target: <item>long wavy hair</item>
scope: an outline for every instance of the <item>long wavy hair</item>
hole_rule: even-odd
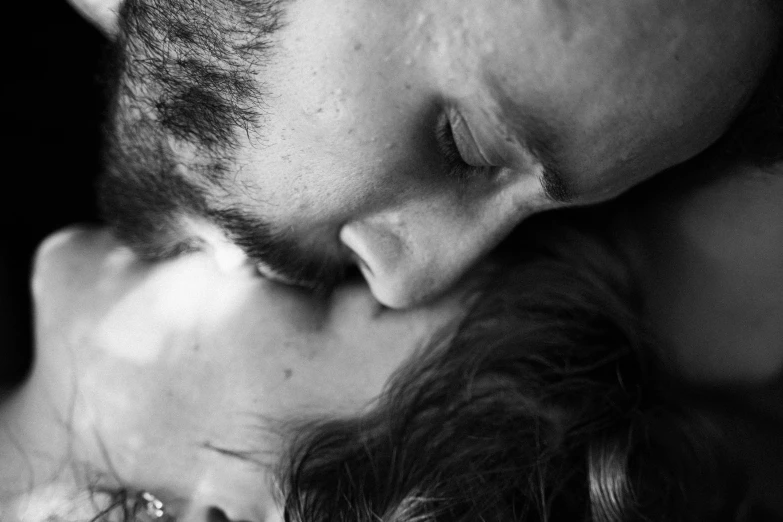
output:
[[[553,215],[533,219],[508,242],[508,247],[485,277],[470,311],[455,332],[441,335],[397,372],[373,410],[360,417],[314,423],[299,433],[285,462],[283,489],[286,522],[461,522],[566,521],[593,520],[601,522],[672,520],[714,521],[755,520],[745,502],[746,480],[742,470],[731,457],[719,425],[691,401],[686,387],[667,368],[666,359],[638,319],[637,298],[627,267],[600,235],[566,223]]]

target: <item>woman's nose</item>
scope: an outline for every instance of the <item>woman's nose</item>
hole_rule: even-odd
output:
[[[198,477],[191,477],[191,487],[185,505],[177,505],[176,522],[283,522],[282,509],[276,499],[274,480],[266,471],[259,470],[255,465],[241,459],[232,458],[215,453],[206,456],[205,468]]]
[[[245,519],[239,520],[230,518],[228,514],[222,509],[218,507],[209,507],[206,512],[206,516],[203,522],[257,522],[250,520]]]
[[[176,522],[283,522],[283,516],[276,508],[262,510],[242,508],[220,504],[212,503],[206,503],[206,504],[192,505],[188,507],[184,514],[179,514],[176,517]]]

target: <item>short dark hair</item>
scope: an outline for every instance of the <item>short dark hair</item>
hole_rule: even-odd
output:
[[[638,319],[635,293],[627,267],[599,236],[564,223],[562,214],[533,217],[507,244],[526,245],[524,249],[510,248],[482,283],[484,289],[455,333],[443,334],[399,371],[374,409],[361,417],[315,423],[306,428],[295,440],[281,476],[286,522],[551,521],[704,520],[742,520],[746,485],[742,469],[732,460],[718,424],[689,402],[686,387],[675,378]]]

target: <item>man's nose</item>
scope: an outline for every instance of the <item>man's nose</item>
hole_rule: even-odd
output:
[[[428,300],[449,289],[476,263],[509,233],[516,224],[530,213],[529,206],[519,206],[512,200],[492,199],[475,208],[453,205],[428,205],[423,202],[400,209],[387,211],[344,225],[340,232],[340,240],[355,253],[357,262],[373,294],[378,301],[391,308],[406,308]]]

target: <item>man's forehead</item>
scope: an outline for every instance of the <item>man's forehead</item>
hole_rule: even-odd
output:
[[[650,40],[676,34],[687,26],[704,30],[714,26],[724,26],[732,19],[729,13],[739,10],[753,9],[758,0],[696,0],[685,2],[678,0],[630,0],[619,2],[612,0],[598,0],[587,2],[576,0],[553,0],[525,1],[515,0],[474,2],[465,0],[451,2],[455,8],[444,11],[441,17],[443,24],[458,31],[460,27],[481,28],[481,33],[475,41],[494,40],[500,45],[505,41],[512,43],[519,38],[531,34],[529,29],[533,29],[533,35],[540,38],[547,34],[565,43],[575,43],[585,34],[594,34],[608,45],[627,45],[629,40]],[[432,9],[440,9],[440,5],[436,2]]]

